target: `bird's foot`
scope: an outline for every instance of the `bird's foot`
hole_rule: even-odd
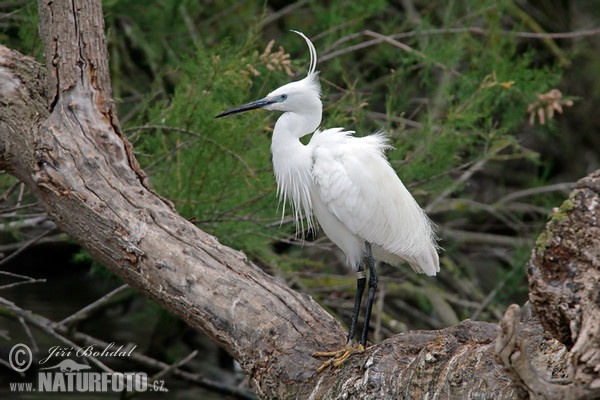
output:
[[[344,348],[340,350],[336,351],[328,352],[315,352],[312,356],[316,358],[323,357],[329,357],[330,359],[326,361],[317,369],[317,374],[329,367],[336,368],[343,364],[351,355],[357,352],[363,352],[366,348],[361,344],[356,345],[355,342],[348,342]]]

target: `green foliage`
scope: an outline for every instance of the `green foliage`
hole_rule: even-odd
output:
[[[10,0],[0,5],[0,42],[6,46],[27,55],[34,57],[39,61],[43,61],[42,43],[37,33],[38,25],[37,2],[21,0]]]
[[[225,45],[209,49],[199,48],[196,53],[183,60],[178,72],[179,79],[173,94],[168,98],[148,103],[135,127],[127,128],[135,142],[141,164],[151,175],[152,181],[158,190],[174,202],[183,215],[195,219],[197,224],[218,237],[223,243],[253,252],[265,244],[265,237],[271,230],[274,234],[278,229],[264,229],[270,225],[277,225],[276,201],[270,163],[269,143],[270,139],[267,133],[267,115],[262,113],[246,116],[243,120],[234,118],[217,120],[213,117],[228,105],[233,105],[248,101],[248,92],[259,92],[254,89],[271,76],[265,65],[261,64],[258,53],[250,51],[248,45],[236,48]]]

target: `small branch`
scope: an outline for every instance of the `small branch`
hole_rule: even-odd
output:
[[[562,191],[568,193],[573,190],[576,186],[576,182],[564,182],[566,183],[561,183],[526,189],[513,192],[497,200],[494,206],[497,206],[509,202],[513,201],[520,198],[534,195],[557,191]]]
[[[502,31],[500,32],[494,31],[494,34],[500,34],[508,36],[512,36],[522,38],[545,39],[569,39],[600,35],[600,28],[584,30],[569,32],[556,32],[552,33],[534,32],[524,32]],[[419,31],[413,31],[391,35],[390,36],[396,39],[418,36],[423,36],[443,34],[452,34],[471,33],[477,35],[487,36],[491,34],[491,32],[482,28],[472,27],[464,27],[460,28],[434,29]]]
[[[14,211],[18,211],[31,208],[38,209],[40,208],[39,202],[32,202],[34,203],[16,205],[14,206],[0,208],[0,212],[3,214],[0,214],[3,218],[12,218],[18,215],[12,214],[10,214],[16,212]]]
[[[379,39],[373,39],[354,45],[346,47],[342,49],[330,52],[324,52],[320,57],[317,63],[321,63],[340,56],[349,53],[383,43],[383,40]]]
[[[187,363],[194,358],[195,358],[198,353],[198,350],[195,350],[187,356],[163,369],[156,374],[151,377],[151,381],[155,381],[169,374]]]
[[[44,237],[52,233],[58,229],[54,226],[31,239],[26,242],[17,250],[1,260],[0,261],[0,267],[20,254],[28,248],[40,240]]]
[[[47,279],[29,279],[29,280],[18,282],[13,283],[0,286],[0,290],[3,290],[8,289],[27,284],[38,283],[45,283]],[[0,271],[0,274],[11,274],[4,271]]]
[[[112,299],[112,298],[126,289],[130,286],[124,283],[123,285],[119,287],[108,293],[92,303],[79,310],[73,314],[59,322],[58,324],[66,327],[70,326],[86,318],[91,314],[98,309],[102,307]]]
[[[25,320],[22,316],[18,316],[18,319],[30,341],[32,343],[34,351],[38,351],[38,346],[36,341],[28,325]]]
[[[437,61],[432,59],[425,54],[419,51],[414,49],[409,46],[394,39],[389,36],[384,35],[368,30],[364,31],[364,33],[367,36],[375,38],[382,41],[390,44],[408,53],[417,55],[418,56],[433,63],[437,67],[449,73],[454,76],[460,76],[461,73]]]
[[[10,197],[17,187],[18,186],[22,184],[20,181],[15,183],[8,188],[7,189],[1,197],[0,195],[0,204],[7,200]]]
[[[148,130],[156,130],[171,131],[183,133],[193,137],[196,137],[213,145],[231,156],[241,164],[242,164],[249,174],[254,175],[254,171],[252,169],[245,161],[242,156],[236,153],[214,140],[194,131],[180,127],[157,125],[144,125],[140,126],[135,126],[124,129],[124,133],[129,131]],[[175,148],[168,154],[155,160],[151,165],[145,167],[146,170],[150,169],[163,159],[164,157],[176,152],[188,142],[186,141]]]
[[[267,26],[271,24],[303,7],[303,6],[309,2],[306,0],[299,0],[287,5],[275,12],[272,12],[266,15],[264,19],[260,21],[258,27],[255,29],[261,29],[265,26]]]
[[[487,155],[483,158],[475,163],[467,170],[447,188],[443,191],[440,194],[437,198],[432,201],[425,207],[425,211],[429,213],[434,209],[436,205],[440,203],[452,194],[458,187],[471,178],[473,174],[482,169],[484,166],[500,149],[499,148],[496,152],[490,155]]]
[[[28,276],[0,270],[0,275],[22,280],[20,282],[16,282],[0,286],[0,290],[3,290],[26,284],[37,283],[45,283],[47,279],[38,279]]]
[[[35,278],[24,275],[16,274],[11,272],[5,271],[0,271],[0,275],[4,275],[7,276],[24,280],[29,281],[33,281],[37,280]]]
[[[383,38],[377,38],[369,40],[337,50],[332,50],[344,43],[362,36],[370,36],[364,31],[348,35],[339,40],[322,54],[318,62],[321,63],[342,55],[380,44],[387,41]],[[600,35],[600,28],[569,32],[557,32],[553,33],[537,32],[520,32],[504,31],[500,32],[494,31],[494,34],[498,34],[520,38],[537,39],[541,40],[554,39],[573,39]],[[487,30],[475,27],[465,27],[461,28],[435,29],[404,32],[388,35],[383,37],[395,40],[404,39],[419,36],[426,36],[437,35],[470,33],[474,35],[484,36],[488,36],[492,33]]]
[[[513,278],[517,271],[521,272],[521,269],[517,269],[515,268],[494,287],[479,304],[471,316],[471,320],[477,320],[481,314],[485,309],[491,302],[495,297],[504,287],[509,280]]]

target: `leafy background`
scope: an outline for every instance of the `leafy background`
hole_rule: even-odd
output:
[[[525,266],[536,239],[553,207],[559,207],[577,179],[598,168],[600,146],[598,106],[600,101],[598,3],[591,1],[436,1],[287,1],[107,0],[104,5],[113,89],[123,129],[134,145],[137,157],[159,193],[173,201],[181,214],[229,246],[245,251],[254,262],[320,302],[345,323],[349,319],[355,285],[353,274],[344,266],[344,256],[320,233],[296,238],[293,225],[278,204],[269,153],[270,135],[276,116],[262,111],[215,120],[213,116],[227,108],[259,98],[280,85],[304,76],[309,61],[305,42],[288,30],[297,29],[311,37],[319,54],[324,106],[323,127],[344,126],[362,136],[381,129],[387,131],[396,150],[387,153],[392,166],[439,227],[442,271],[436,280],[415,275],[407,268],[395,269],[383,264],[371,338],[375,342],[406,329],[437,329],[467,318],[496,322],[508,304],[527,301]],[[121,314],[123,321],[142,320],[156,333],[146,347],[160,350],[161,358],[174,359],[193,346],[211,346],[185,326],[133,294],[126,299],[143,305]],[[36,30],[36,4],[17,0],[0,3],[0,41],[43,62],[41,43]],[[1,235],[9,256],[16,245],[39,233],[24,222],[40,213],[37,203],[7,174],[0,176],[5,227]],[[67,260],[55,268],[80,268],[91,282],[114,282],[99,266],[89,267],[90,259],[64,237],[54,234],[47,249],[68,245]],[[0,265],[8,270],[22,268],[22,259],[14,257]],[[225,362],[215,373],[221,380],[232,363]],[[537,97],[559,89],[563,98]],[[42,245],[29,249],[42,255]]]

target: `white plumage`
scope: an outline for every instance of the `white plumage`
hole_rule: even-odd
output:
[[[378,133],[363,137],[354,137],[354,132],[336,128],[321,131],[317,129],[321,121],[322,108],[316,63],[316,53],[311,42],[302,33],[311,51],[311,64],[306,78],[283,86],[270,93],[265,99],[277,100],[284,96],[286,100],[273,102],[263,107],[270,110],[286,111],[275,124],[271,148],[279,195],[283,198],[284,203],[291,203],[297,227],[301,230],[303,217],[311,227],[314,215],[328,237],[344,252],[351,267],[356,267],[364,256],[365,241],[372,243],[374,257],[394,265],[406,260],[416,272],[434,275],[439,271],[439,262],[435,242],[435,236],[431,222],[402,183],[385,158],[384,151],[390,148],[383,133]],[[306,146],[299,139],[312,132],[312,138]]]
[[[309,228],[313,227],[315,219],[329,238],[345,253],[349,265],[362,272],[361,262],[370,243],[374,258],[396,265],[406,261],[417,272],[433,276],[439,271],[439,262],[433,225],[390,166],[384,154],[390,147],[384,133],[377,133],[363,137],[356,137],[353,132],[338,128],[318,130],[322,115],[318,75],[315,71],[317,58],[314,46],[304,34],[296,32],[304,38],[308,45],[311,57],[310,67],[306,78],[285,85],[275,90],[262,99],[221,113],[217,117],[258,108],[283,112],[275,124],[271,147],[273,165],[279,194],[284,206],[290,203],[298,230],[302,230],[305,220]],[[312,138],[305,146],[299,138],[312,133]],[[366,327],[362,345],[366,341]],[[357,301],[360,308],[360,299],[357,294]],[[376,274],[370,266],[371,275]]]

